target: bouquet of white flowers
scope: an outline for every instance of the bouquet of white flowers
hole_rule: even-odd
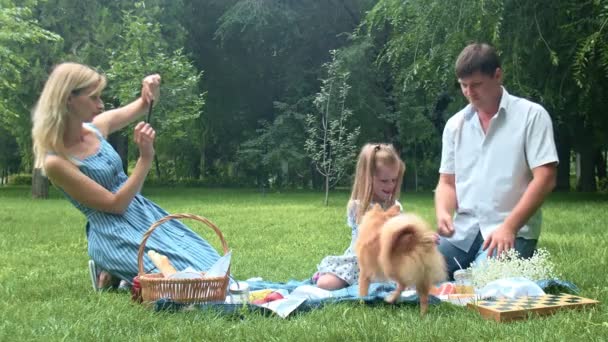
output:
[[[490,258],[479,264],[473,264],[469,269],[471,270],[473,286],[480,289],[490,282],[501,278],[522,277],[534,281],[557,278],[559,276],[554,265],[550,259],[550,252],[540,247],[531,258],[527,259],[521,258],[515,249],[511,249],[495,258]]]

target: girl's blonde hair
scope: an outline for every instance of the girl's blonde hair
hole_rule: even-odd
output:
[[[403,177],[405,170],[405,163],[402,161],[392,144],[377,144],[368,143],[362,148],[358,158],[352,191],[349,203],[349,206],[358,202],[356,216],[356,222],[358,223],[363,215],[367,210],[370,204],[373,193],[373,177],[378,167],[382,166],[389,167],[398,167],[398,176],[394,194],[390,199],[389,205],[394,204],[395,200],[399,198]]]
[[[33,110],[32,115],[33,126],[32,130],[33,150],[35,158],[34,167],[44,169],[44,161],[47,154],[53,152],[66,158],[67,160],[73,160],[67,155],[63,140],[64,134],[69,117],[67,104],[69,96],[73,94],[78,95],[85,89],[91,86],[96,85],[92,92],[86,96],[99,95],[106,85],[105,77],[86,65],[75,63],[63,63],[56,66],[51,73]]]

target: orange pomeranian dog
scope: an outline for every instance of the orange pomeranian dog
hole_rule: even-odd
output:
[[[399,214],[399,206],[393,206],[384,212],[379,205],[375,205],[362,217],[359,235],[355,248],[360,268],[359,283],[359,296],[367,296],[369,285],[372,280],[392,279],[397,283],[397,289],[384,300],[390,303],[395,302],[405,288],[414,284],[420,300],[421,314],[425,314],[428,308],[428,295],[432,286],[446,278],[446,268],[444,259],[436,247],[434,234],[430,229],[428,223],[418,216],[413,214]]]

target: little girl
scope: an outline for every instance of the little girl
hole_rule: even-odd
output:
[[[405,170],[405,165],[392,145],[388,144],[366,144],[359,154],[351,197],[347,205],[347,224],[352,228],[352,236],[350,245],[342,256],[326,256],[318,266],[318,271],[315,275],[317,286],[327,290],[337,290],[356,283],[359,275],[359,269],[354,249],[358,234],[358,225],[363,215],[374,203],[378,203],[385,209],[395,204],[401,205],[398,201],[403,177]]]

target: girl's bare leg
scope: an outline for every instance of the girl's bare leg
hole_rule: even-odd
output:
[[[348,286],[348,283],[333,274],[329,273],[324,273],[318,278],[317,283],[317,287],[327,290],[336,290],[344,288]]]

